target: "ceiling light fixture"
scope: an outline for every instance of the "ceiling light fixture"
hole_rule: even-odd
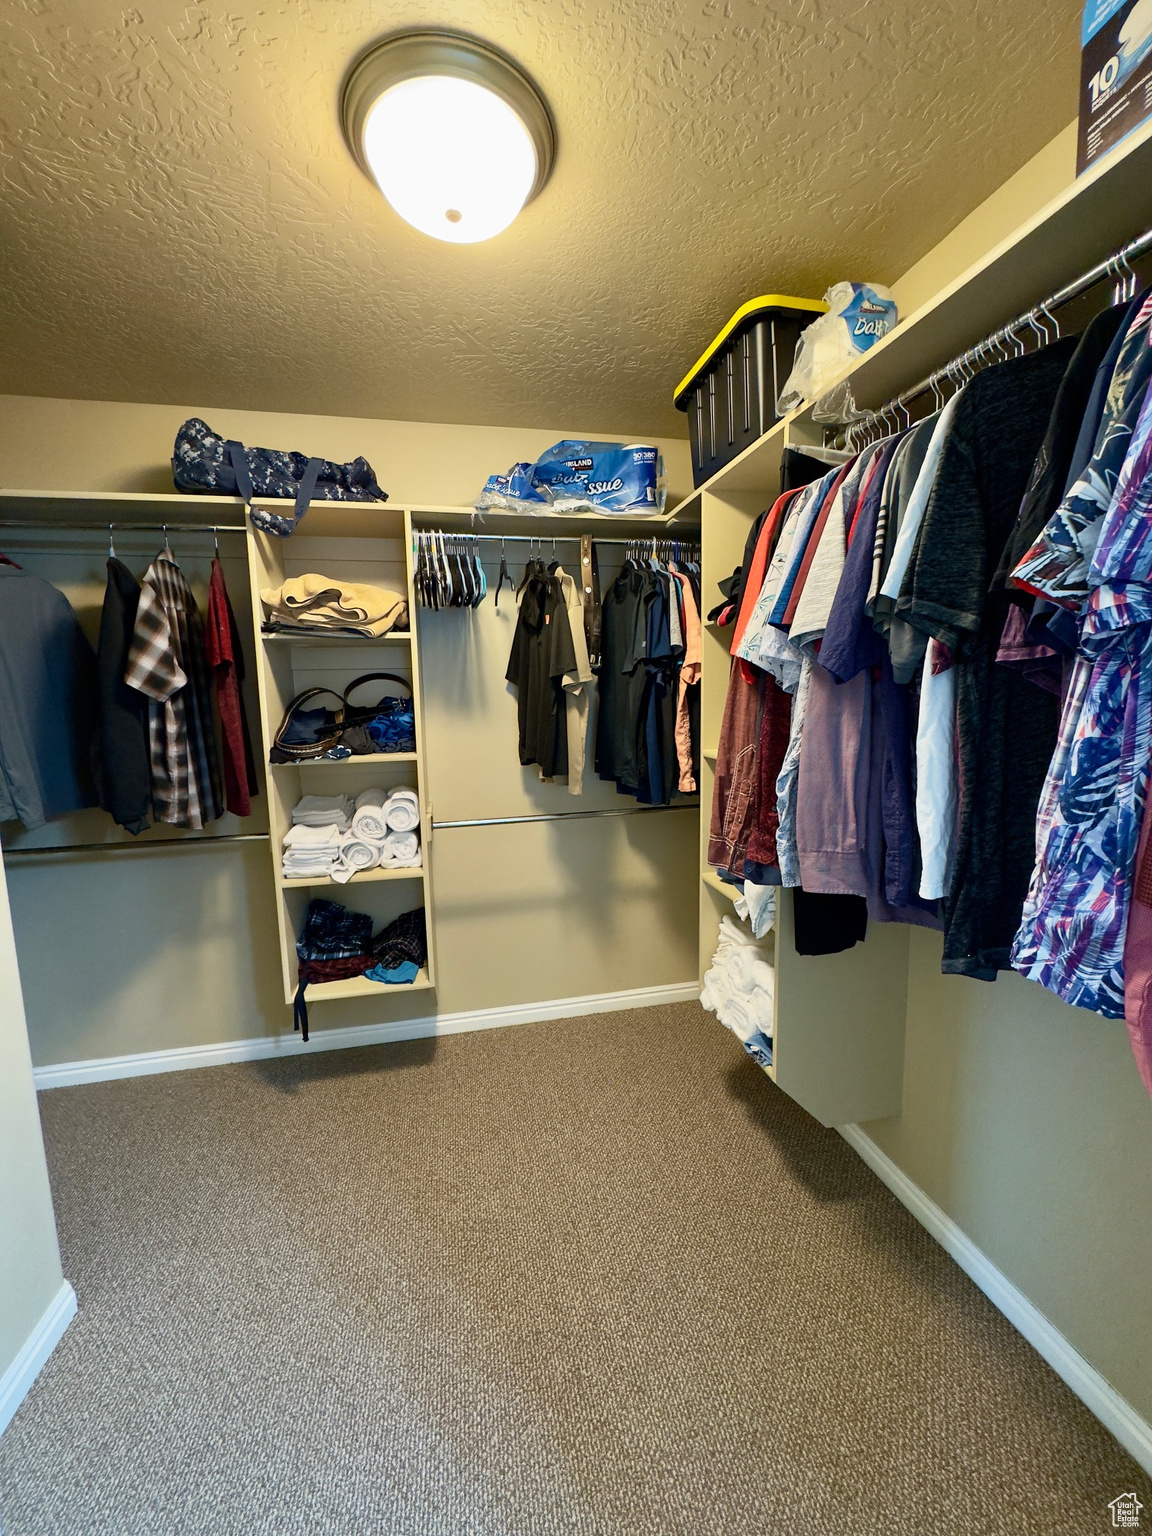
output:
[[[355,63],[343,85],[340,107],[343,131],[353,155],[398,214],[420,231],[447,242],[468,243],[486,240],[506,228],[549,179],[555,152],[555,133],[548,107],[534,83],[509,59],[486,43],[452,32],[416,31],[395,35],[375,45]]]

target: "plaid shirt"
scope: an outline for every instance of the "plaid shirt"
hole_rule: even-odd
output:
[[[124,681],[149,699],[149,734],[154,814],[159,822],[198,829],[222,814],[221,785],[204,643],[203,623],[189,584],[168,552],[162,552],[152,563],[143,581]]]

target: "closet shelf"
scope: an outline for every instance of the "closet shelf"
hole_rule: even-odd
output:
[[[419,531],[425,522],[446,532],[530,535],[539,538],[546,545],[550,539],[590,534],[593,538],[615,536],[663,539],[680,532],[699,533],[699,503],[693,511],[691,496],[666,513],[650,515],[612,514],[526,514],[503,512],[477,513],[473,508],[413,508],[413,524]]]
[[[321,887],[333,887],[338,890],[350,885],[389,881],[422,881],[424,876],[424,865],[399,869],[378,868],[357,872],[346,882],[337,882],[326,876],[315,878],[285,878],[279,875],[278,882],[282,889],[311,889]]]
[[[353,767],[371,767],[385,764],[406,763],[414,763],[418,761],[418,752],[402,752],[398,753],[362,754],[339,759],[314,758],[284,763],[268,763],[271,770],[298,769],[318,767],[333,769],[341,769]]]
[[[716,761],[718,754],[718,747],[702,748],[702,755],[705,760],[712,762]]]
[[[264,644],[282,644],[313,647],[372,647],[390,644],[411,644],[411,631],[394,631],[378,637],[316,634],[262,633],[261,638]]]
[[[708,869],[701,872],[701,880],[703,884],[734,902],[741,894],[738,888],[723,880],[714,870]]]
[[[393,984],[371,981],[363,976],[353,977],[346,980],[318,983],[307,986],[305,990],[305,1001],[310,1002],[325,1000],[335,1000],[369,995],[378,997],[403,994],[418,990],[430,989],[433,984],[429,978],[426,969],[421,969],[413,982],[405,984]]]

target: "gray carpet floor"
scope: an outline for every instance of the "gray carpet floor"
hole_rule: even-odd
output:
[[[1108,1530],[1107,1500],[1134,1488],[1152,1512],[1150,1481],[839,1138],[817,1126],[745,1059],[737,1043],[694,1004],[54,1091],[41,1098],[67,1272],[79,1292],[80,1312],[0,1444],[0,1506],[5,1536],[732,1536],[1057,1536]]]

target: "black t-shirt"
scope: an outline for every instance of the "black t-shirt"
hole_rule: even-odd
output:
[[[960,794],[954,874],[945,905],[944,972],[990,979],[1006,967],[1033,867],[1037,804],[1057,734],[1059,701],[995,659],[1009,600],[1001,593],[989,593],[989,585],[1013,525],[1076,341],[1068,337],[1042,350],[986,369],[968,385],[959,401],[924,516],[915,560],[908,570],[896,612],[952,648],[955,655]]]
[[[577,670],[570,623],[560,583],[541,571],[530,576],[523,593],[505,680],[517,688],[520,763],[524,765],[538,764],[544,777],[563,776],[568,772],[567,739],[563,674]]]
[[[120,560],[111,557],[107,563],[107,585],[103,604],[97,654],[97,668],[100,702],[100,774],[101,804],[116,822],[135,835],[148,828],[152,802],[151,768],[148,729],[148,701],[144,695],[125,684],[124,677],[133,636],[141,587],[131,572]]]
[[[634,794],[642,781],[642,761],[640,729],[647,674],[643,664],[646,651],[646,606],[647,586],[643,572],[627,565],[605,593],[602,609],[601,642],[602,663],[599,678],[599,703],[595,766],[599,777],[616,781],[618,787]]]
[[[1099,367],[1127,313],[1128,305],[1112,306],[1095,317],[1086,328],[1060,382],[1042,445],[1034,462],[1032,474],[1014,526],[1004,548],[992,582],[992,590],[1008,590],[1015,600],[1032,602],[1032,598],[1021,590],[1012,588],[1008,580],[1011,571],[1031,547],[1060,502],[1077,439]]]

